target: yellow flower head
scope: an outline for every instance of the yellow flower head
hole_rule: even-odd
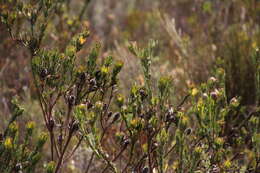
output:
[[[76,54],[76,47],[71,45],[69,46],[68,46],[66,50],[66,54],[69,56],[72,56],[75,52]]]
[[[182,115],[181,122],[183,126],[186,126],[188,124],[188,120],[189,120],[187,116],[185,114],[183,117]]]
[[[14,123],[11,123],[9,127],[10,131],[15,132],[18,130],[18,126],[17,122],[12,122]]]
[[[194,151],[196,151],[194,152],[198,154],[202,153],[202,148],[200,146],[196,146],[198,147],[195,147]]]
[[[143,151],[146,152],[148,151],[148,144],[146,143],[145,142],[142,146]]]
[[[73,20],[69,19],[67,22],[68,25],[72,25],[73,24]]]
[[[179,166],[179,162],[178,161],[174,161],[172,166],[175,171]]]
[[[258,45],[257,47],[257,42],[255,40],[252,44],[253,49],[257,49]]]
[[[191,95],[194,96],[196,96],[198,93],[199,92],[197,88],[193,88],[191,91]]]
[[[130,126],[136,127],[138,123],[138,119],[137,118],[133,118],[135,119],[132,119],[130,123],[132,125]]]
[[[228,169],[229,168],[232,166],[232,163],[229,159],[224,162],[224,167]]]
[[[124,99],[123,95],[119,94],[118,94],[116,98],[116,102],[119,107],[121,107],[124,103]]]
[[[225,74],[225,70],[222,68],[218,68],[217,70],[217,74],[220,75],[224,75]]]
[[[101,101],[97,101],[95,104],[95,108],[98,110],[101,110],[103,106],[103,103]]]
[[[26,126],[27,129],[34,129],[35,125],[35,122],[33,121],[31,121],[27,123]]]
[[[79,72],[80,73],[85,71],[85,67],[81,65],[80,65],[77,70],[77,72]]]
[[[109,70],[108,67],[103,66],[102,68],[101,66],[101,73],[105,75],[108,74]]]
[[[4,143],[5,148],[10,149],[12,148],[13,144],[12,145],[12,140],[9,136],[8,139],[7,137]]]
[[[86,41],[86,37],[85,39],[83,36],[80,36],[79,38],[79,42],[82,46]]]
[[[224,142],[223,138],[219,137],[218,136],[215,140],[215,143],[218,145],[223,145],[224,143]]]
[[[63,52],[60,57],[60,59],[65,59],[65,54]]]

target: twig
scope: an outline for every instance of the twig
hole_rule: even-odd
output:
[[[191,95],[189,94],[187,95],[186,95],[177,107],[178,111],[181,107],[189,97]]]
[[[126,171],[130,164],[132,160],[133,156],[133,151],[135,143],[132,143],[131,147],[130,158],[128,162],[122,172],[126,172]]]
[[[115,157],[112,161],[113,162],[115,162],[124,151],[127,147],[126,146],[121,149],[121,150]],[[105,173],[106,169],[107,170],[109,166],[108,164],[103,170],[102,173]]]
[[[151,155],[150,149],[151,145],[151,140],[149,138],[149,134],[148,136],[148,161],[149,169],[150,173],[152,173],[152,161],[151,158],[152,160]]]
[[[134,169],[135,171],[139,165],[147,156],[147,154],[145,154],[140,158],[142,159],[138,159],[140,160],[135,164]],[[152,152],[157,148],[155,147],[153,148],[152,148],[151,152]]]
[[[79,21],[81,21],[83,17],[84,13],[85,12],[87,7],[88,7],[88,5],[91,0],[86,0],[82,9],[81,10],[80,14],[79,15]]]
[[[89,173],[88,172],[90,168],[90,166],[93,160],[94,156],[94,152],[92,152],[91,157],[90,159],[86,170],[85,173]]]
[[[165,154],[164,157],[165,158],[172,152],[176,145],[175,143]]]
[[[65,145],[61,154],[59,158],[59,160],[55,170],[55,173],[59,173],[58,172],[61,166],[63,159],[63,157],[67,148],[72,137],[72,133],[70,132]]]
[[[83,137],[82,135],[77,144],[69,155],[64,161],[65,162],[67,162],[74,154],[76,150],[77,150],[81,143],[83,139]]]

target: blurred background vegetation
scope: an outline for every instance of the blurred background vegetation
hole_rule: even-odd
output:
[[[128,94],[133,83],[143,84],[144,80],[139,60],[130,53],[128,49],[129,42],[136,42],[140,45],[146,46],[150,39],[157,40],[158,44],[155,49],[155,58],[152,63],[153,81],[157,80],[162,75],[167,75],[173,77],[174,100],[177,104],[191,89],[205,82],[220,69],[224,69],[226,73],[225,78],[225,88],[228,101],[236,96],[241,98],[241,103],[249,110],[260,103],[258,90],[259,82],[255,75],[260,68],[255,66],[253,52],[260,46],[260,1],[256,0],[128,0],[98,0],[67,0],[57,12],[58,16],[48,25],[46,39],[43,40],[43,47],[47,48],[58,45],[61,50],[65,48],[67,41],[71,39],[72,35],[86,28],[90,29],[91,35],[84,47],[79,53],[80,58],[89,52],[89,47],[96,41],[101,42],[102,56],[112,55],[117,59],[124,62],[124,67],[120,75],[120,92]],[[29,64],[30,53],[11,39],[4,24],[0,22],[0,123],[0,130],[5,128],[11,113],[11,100],[12,96],[18,96],[26,112],[24,118],[19,121],[22,128],[26,121],[34,120],[39,127],[44,128],[43,122],[39,117],[39,106],[36,100],[35,88],[32,82]],[[74,158],[72,165],[84,169],[84,160],[88,159],[88,153]],[[15,0],[1,1],[0,10],[6,10],[17,4]],[[20,33],[24,25],[18,23],[15,33]]]

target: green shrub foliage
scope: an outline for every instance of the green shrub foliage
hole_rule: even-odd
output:
[[[26,124],[26,128],[25,133],[22,140],[20,139],[21,135],[18,133],[21,131],[17,122],[18,117],[22,116],[24,110],[18,105],[17,100],[14,99],[12,102],[12,116],[3,134],[1,134],[0,147],[0,171],[4,173],[15,172],[25,171],[29,173],[33,173],[37,167],[37,163],[40,161],[42,154],[42,150],[44,145],[48,138],[47,134],[43,132],[38,136],[32,136],[36,126],[35,122],[31,121]]]
[[[24,110],[14,100],[12,106],[12,117],[0,137],[0,172],[6,173],[13,172],[35,172],[44,171],[48,173],[58,173],[71,171],[67,165],[74,157],[79,149],[86,149],[90,159],[86,163],[86,170],[76,170],[88,173],[93,166],[101,173],[114,172],[156,172],[160,173],[169,172],[185,173],[190,172],[256,172],[260,170],[260,110],[259,106],[260,90],[259,82],[260,72],[259,48],[249,51],[252,62],[253,83],[257,103],[250,108],[243,104],[243,94],[231,98],[227,93],[227,83],[231,81],[224,70],[229,65],[217,60],[212,76],[205,83],[191,87],[179,104],[175,102],[174,80],[169,76],[162,76],[157,80],[152,78],[153,74],[151,64],[155,58],[154,51],[157,47],[158,43],[152,40],[144,47],[139,46],[135,43],[129,44],[129,52],[140,60],[144,79],[143,83],[134,82],[128,94],[120,93],[119,87],[120,83],[118,76],[124,64],[111,56],[100,56],[101,43],[96,43],[90,48],[89,53],[80,60],[78,55],[83,48],[91,33],[88,29],[78,32],[83,13],[89,1],[86,1],[77,19],[67,22],[72,37],[60,45],[54,42],[50,47],[43,46],[45,39],[51,31],[48,27],[50,23],[54,25],[56,21],[65,22],[57,17],[65,13],[67,1],[57,0],[41,0],[39,1],[12,1],[4,2],[5,7],[1,12],[1,19],[12,39],[22,46],[26,47],[30,53],[30,63],[32,79],[36,92],[42,116],[40,116],[45,128],[40,127],[32,121],[28,122],[22,134],[17,122]],[[211,3],[205,3],[203,8],[206,13],[211,11]],[[48,132],[34,135],[35,127]],[[47,153],[42,152],[44,145],[48,139]],[[233,53],[239,51],[232,49]]]

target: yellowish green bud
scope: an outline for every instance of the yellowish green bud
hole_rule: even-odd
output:
[[[6,140],[4,142],[4,147],[7,149],[11,149],[13,146],[12,139],[10,137],[6,138]]]
[[[231,168],[232,164],[232,163],[229,159],[225,161],[223,165],[224,167],[224,168],[228,169]]]

